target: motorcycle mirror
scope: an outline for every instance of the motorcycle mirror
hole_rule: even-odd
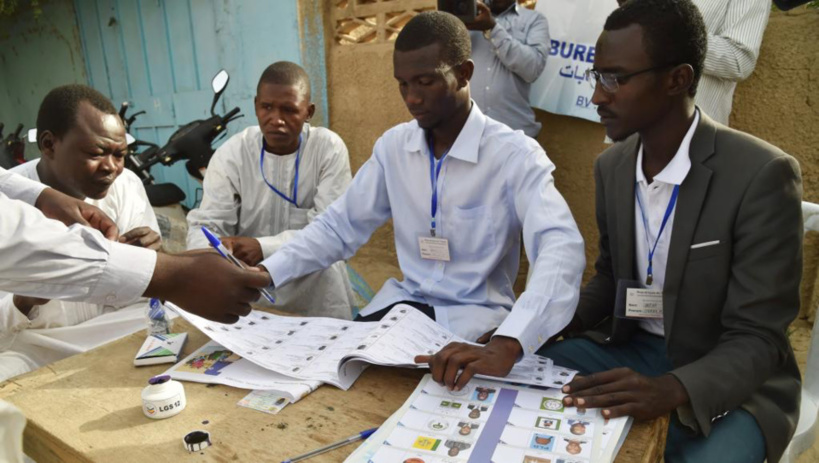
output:
[[[130,133],[126,133],[126,140],[128,145],[129,145],[133,144],[136,140]]]
[[[222,93],[226,87],[229,81],[229,74],[223,69],[216,74],[212,81],[213,92],[218,95]]]
[[[212,86],[214,93],[213,101],[211,108],[211,115],[215,116],[214,110],[217,102],[221,94],[227,86],[229,80],[229,76],[227,72],[223,69],[221,69],[212,80]]]
[[[37,128],[33,128],[28,131],[27,135],[27,139],[29,143],[37,143]]]

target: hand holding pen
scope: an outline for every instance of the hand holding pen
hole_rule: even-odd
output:
[[[244,264],[231,253],[222,243],[218,237],[205,227],[203,226],[201,229],[211,246],[222,256],[238,267],[243,269],[246,268]],[[275,300],[273,297],[266,289],[263,288],[258,291],[270,302],[275,304]]]

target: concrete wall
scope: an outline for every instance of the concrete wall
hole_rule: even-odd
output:
[[[774,143],[796,157],[803,165],[805,200],[819,201],[819,11],[802,9],[789,13],[773,12],[763,43],[761,54],[754,76],[738,86],[731,122],[733,126]],[[372,146],[379,135],[396,123],[411,119],[400,98],[392,73],[392,45],[334,46],[330,48],[328,77],[331,127],[342,136],[350,150],[352,167],[355,172],[371,154]],[[567,200],[586,241],[588,278],[597,254],[597,234],[594,216],[594,185],[592,167],[595,158],[604,148],[604,130],[601,125],[583,120],[537,111],[537,117],[544,127],[538,140],[556,165],[556,184]],[[361,253],[360,264],[377,266],[384,271],[369,281],[376,289],[387,276],[398,276],[391,228],[379,231]]]
[[[42,99],[52,87],[69,83],[85,83],[87,79],[80,38],[76,19],[73,0],[49,0],[40,2],[43,13],[36,19],[28,2],[20,2],[17,13],[10,17],[0,18],[0,121],[6,124],[5,134],[19,123],[25,124],[26,129],[36,126],[36,114]],[[32,144],[27,149],[27,157],[34,157],[38,155]]]

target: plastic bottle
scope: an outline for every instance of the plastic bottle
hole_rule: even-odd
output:
[[[160,300],[155,298],[151,298],[146,312],[147,320],[147,334],[149,335],[159,334],[163,335],[171,333],[172,322],[167,315],[167,311]]]

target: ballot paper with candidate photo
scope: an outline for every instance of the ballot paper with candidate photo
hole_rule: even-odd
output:
[[[491,461],[497,463],[529,462],[574,463],[611,462],[616,452],[607,453],[599,450],[604,422],[598,410],[579,411],[562,405],[563,394],[557,389],[528,388],[489,380],[473,379],[460,391],[450,391],[436,383],[427,374],[406,403],[358,450],[346,461],[350,462],[459,461]],[[609,446],[616,446],[625,430],[617,426],[610,427]],[[470,418],[468,413],[478,409],[480,414]]]
[[[475,444],[474,440],[467,439],[456,437],[449,437],[443,434],[413,430],[401,427],[397,427],[385,440],[383,444],[385,446],[400,448],[416,452],[424,455],[455,458],[455,461],[468,461]]]
[[[593,449],[592,437],[584,438],[576,436],[568,437],[554,432],[543,430],[534,430],[527,428],[520,428],[512,426],[507,426],[501,435],[500,442],[509,446],[546,452],[556,455],[579,458],[583,461],[592,461]]]
[[[432,432],[454,438],[473,440],[478,438],[483,428],[484,423],[480,421],[450,417],[443,415],[432,414],[415,409],[410,409],[399,419],[398,426],[422,432]]]
[[[436,396],[425,393],[421,393],[412,404],[411,407],[428,413],[477,421],[486,421],[492,407],[488,405],[477,402],[472,402],[457,398]]]
[[[379,448],[369,459],[365,460],[360,459],[352,460],[348,458],[347,462],[354,461],[359,463],[363,461],[370,463],[452,463],[467,460],[459,459],[454,459],[450,457],[440,457],[426,453],[387,446],[386,445]]]

